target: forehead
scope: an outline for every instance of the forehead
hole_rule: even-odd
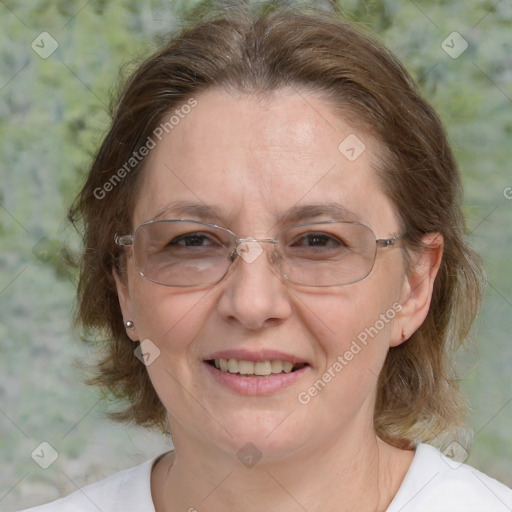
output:
[[[176,218],[182,216],[176,206],[191,202],[203,206],[204,218],[224,224],[231,228],[264,231],[290,218],[290,214],[319,205],[334,205],[351,217],[374,227],[385,221],[394,222],[393,208],[381,190],[374,167],[377,145],[370,135],[356,131],[335,114],[332,106],[311,94],[281,91],[266,97],[209,90],[195,97],[196,104],[193,108],[175,112],[174,122],[148,156],[145,164],[144,175],[134,215],[136,224],[158,217]],[[188,218],[193,214],[193,208],[180,212]]]

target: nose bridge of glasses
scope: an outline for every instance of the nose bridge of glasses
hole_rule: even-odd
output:
[[[247,237],[243,238],[235,238],[236,253],[247,263],[251,263],[255,261],[264,251],[264,250],[260,243],[269,243],[274,245],[279,242],[275,239],[269,238],[262,238]]]
[[[274,243],[278,243],[278,240],[270,238],[261,238],[249,237],[245,237],[243,238],[236,238],[235,241],[236,244],[239,245],[244,242],[254,242],[256,243],[261,242]]]

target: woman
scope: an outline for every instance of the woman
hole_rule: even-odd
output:
[[[174,511],[278,510],[283,511],[425,511],[512,510],[512,491],[490,477],[446,457],[426,442],[433,442],[448,452],[463,452],[461,441],[463,402],[450,366],[450,351],[466,338],[480,300],[482,276],[478,260],[463,240],[464,222],[460,208],[460,178],[439,119],[418,92],[400,64],[379,43],[348,24],[322,16],[280,11],[263,16],[239,13],[196,24],[182,32],[134,73],[123,91],[111,127],[94,162],[74,209],[83,219],[85,248],[81,269],[78,318],[85,328],[108,334],[109,346],[95,382],[130,403],[117,419],[171,431],[175,450],[35,510]]]

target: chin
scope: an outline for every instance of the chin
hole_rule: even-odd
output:
[[[278,461],[291,456],[310,441],[314,435],[313,425],[310,418],[299,418],[300,410],[293,410],[289,408],[281,412],[244,409],[222,416],[220,423],[226,428],[227,432],[217,424],[204,435],[209,441],[230,455],[235,454],[240,459],[246,456],[260,459],[264,462]]]

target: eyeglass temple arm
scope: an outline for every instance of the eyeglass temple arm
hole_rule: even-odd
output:
[[[384,247],[389,247],[394,245],[399,241],[405,237],[405,233],[403,234],[398,235],[391,237],[393,238],[385,239],[377,239],[376,242],[379,246]]]
[[[133,237],[130,235],[121,236],[116,233],[114,239],[115,239],[115,243],[121,247],[124,247],[133,245]]]

